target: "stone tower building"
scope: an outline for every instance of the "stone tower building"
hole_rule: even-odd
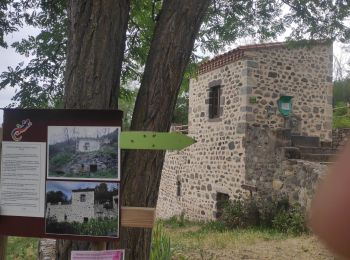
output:
[[[190,81],[188,135],[196,139],[197,143],[182,151],[176,152],[167,152],[162,175],[157,210],[157,217],[164,218],[182,214],[191,219],[204,220],[216,218],[220,211],[219,206],[221,200],[238,198],[249,189],[250,192],[276,190],[287,193],[291,199],[299,200],[303,204],[309,204],[316,176],[312,175],[316,166],[321,171],[322,165],[311,165],[305,162],[287,160],[289,155],[298,152],[295,147],[302,145],[320,147],[330,145],[332,137],[332,42],[319,42],[305,46],[290,46],[285,43],[274,43],[243,46],[216,57],[200,66],[197,78]],[[303,178],[296,174],[301,169],[308,172]]]

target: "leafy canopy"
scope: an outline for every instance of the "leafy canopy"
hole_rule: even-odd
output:
[[[308,0],[242,0],[238,1],[222,0],[214,0],[211,4],[197,38],[189,66],[184,76],[178,104],[178,112],[187,111],[186,93],[188,89],[189,78],[195,76],[196,66],[209,53],[217,53],[224,50],[226,46],[233,44],[239,38],[248,36],[263,41],[274,39],[279,35],[289,32],[289,39],[319,39],[328,38],[348,43],[350,38],[350,29],[346,22],[349,17],[350,6],[347,0],[326,0],[322,1]],[[67,21],[66,0],[0,0],[0,46],[7,47],[4,36],[18,30],[26,24],[39,29],[41,33],[11,44],[21,55],[34,57],[27,63],[22,62],[14,67],[10,67],[0,74],[0,89],[11,87],[17,88],[12,105],[26,108],[31,107],[59,107],[63,98],[67,35],[66,25]],[[158,18],[161,13],[162,1],[158,0],[136,0],[132,2],[126,42],[125,59],[122,70],[120,98],[128,102],[133,102],[135,93],[128,86],[131,81],[140,81]],[[187,121],[178,113],[175,117],[180,122]]]

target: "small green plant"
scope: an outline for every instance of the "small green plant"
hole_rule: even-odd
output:
[[[224,222],[219,220],[217,221],[210,221],[206,223],[201,227],[200,231],[205,232],[223,232],[228,230],[228,229]]]
[[[184,227],[188,225],[190,225],[191,222],[185,219],[184,214],[179,215],[181,216],[172,216],[171,218],[162,221],[165,226],[168,227],[175,228],[180,227]]]
[[[269,198],[248,198],[250,199],[232,201],[225,206],[220,221],[223,225],[230,229],[235,228],[245,228],[249,227],[256,228],[254,227],[263,228],[272,228],[280,232],[292,234],[301,234],[307,232],[307,228],[305,218],[302,209],[299,204],[291,205],[289,202],[288,198],[281,198],[277,199]]]
[[[243,227],[245,223],[244,220],[244,205],[242,201],[240,200],[236,200],[231,202],[230,202],[225,205],[224,208],[223,212],[220,218],[223,223],[229,228],[234,228]]]
[[[153,230],[152,241],[150,257],[151,260],[170,260],[172,256],[172,253],[170,245],[170,240],[169,236],[167,236],[163,228],[163,227],[162,223],[158,222],[156,226]]]
[[[72,160],[73,155],[70,153],[60,153],[50,158],[50,164],[54,167],[59,167],[64,165],[70,161]]]
[[[290,206],[289,210],[283,210],[279,211],[272,221],[273,225],[274,226],[272,227],[281,232],[295,235],[299,235],[308,231],[305,222],[305,217],[301,209],[298,205],[292,205],[294,206]]]

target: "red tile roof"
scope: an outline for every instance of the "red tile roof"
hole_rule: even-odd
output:
[[[202,74],[213,70],[240,59],[244,56],[244,51],[247,50],[259,49],[268,48],[280,47],[286,44],[285,42],[277,42],[273,43],[266,43],[241,46],[237,48],[223,54],[217,56],[212,59],[205,62],[200,65],[198,70],[198,74]]]

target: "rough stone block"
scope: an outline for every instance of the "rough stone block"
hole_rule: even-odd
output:
[[[258,68],[258,63],[252,60],[247,60],[247,64],[246,62],[247,67],[254,68]]]
[[[252,107],[248,106],[242,106],[244,107],[240,107],[240,111],[243,112],[252,112]]]
[[[245,95],[252,94],[252,87],[250,86],[245,86],[240,89],[240,93],[241,95]]]
[[[272,185],[272,186],[274,190],[278,190],[282,189],[282,188],[284,184],[282,181],[278,180],[273,180]]]
[[[331,105],[333,104],[333,97],[331,96],[327,96],[327,103]]]
[[[278,76],[278,73],[277,72],[273,72],[271,70],[268,74],[268,77],[275,78],[279,77]]]
[[[233,141],[228,144],[229,150],[234,150],[235,148],[235,143]]]
[[[247,124],[245,123],[238,123],[236,129],[236,133],[241,134],[245,133],[245,132],[247,128]]]

